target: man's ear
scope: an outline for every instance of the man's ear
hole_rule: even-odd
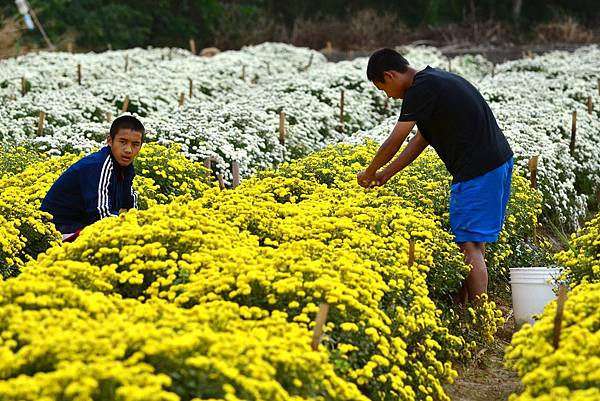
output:
[[[107,143],[109,147],[112,147],[112,138],[109,134],[107,137]]]
[[[383,76],[383,83],[388,83],[394,79],[394,75],[393,71],[389,70],[388,71],[384,71]]]

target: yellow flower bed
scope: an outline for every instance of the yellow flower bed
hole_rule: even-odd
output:
[[[85,229],[76,242],[53,247],[25,267],[20,276],[0,284],[0,329],[3,333],[0,354],[9,372],[0,377],[0,399],[21,399],[23,382],[51,400],[61,398],[52,389],[73,385],[74,391],[121,399],[142,399],[151,392],[158,399],[361,399],[357,392],[371,400],[448,400],[442,386],[457,376],[450,361],[469,356],[473,332],[482,341],[490,341],[502,319],[491,301],[458,317],[449,307],[449,298],[469,271],[446,227],[448,179],[436,157],[428,152],[388,186],[367,191],[355,184],[355,177],[375,151],[374,146],[335,147],[246,182],[234,192],[200,188],[187,196],[162,192],[177,175],[167,176],[167,184],[152,176],[140,177],[148,192],[163,194],[172,202],[101,221]],[[307,350],[316,312],[321,301],[331,305],[322,348],[317,353]],[[66,348],[77,345],[90,352],[81,360]],[[536,197],[524,195],[522,220],[530,212],[527,201],[535,205]],[[148,332],[153,346],[164,337],[158,352],[139,337]],[[409,241],[415,241],[415,262],[409,267]],[[525,225],[510,223],[518,236]],[[498,252],[497,260],[508,260],[509,252]],[[214,359],[206,355],[211,346],[218,350]],[[229,370],[228,360],[242,361]],[[259,359],[244,359],[247,352]],[[160,163],[146,160],[147,167]]]
[[[514,335],[512,342],[506,351],[505,360],[508,367],[514,369],[520,376],[524,385],[524,390],[521,394],[511,396],[510,401],[589,401],[600,400],[600,283],[585,283],[575,287],[570,293],[566,301],[558,351],[553,346],[554,319],[556,312],[556,301],[546,307],[540,321],[532,326],[527,324]]]
[[[312,352],[309,347],[310,332],[302,325],[288,322],[285,313],[271,313],[226,302],[213,302],[187,309],[156,299],[143,302],[80,289],[71,282],[57,278],[45,282],[32,270],[25,269],[23,275],[0,284],[0,399],[7,401],[39,400],[161,401],[221,399],[230,400],[368,400],[354,385],[338,377],[326,351]],[[91,269],[84,264],[75,262],[56,263],[53,269]]]
[[[50,215],[39,210],[41,202],[53,183],[66,169],[84,155],[66,155],[48,160],[45,155],[26,150],[21,147],[7,152],[0,160],[0,213],[1,217],[0,222],[0,278],[16,275],[25,263],[47,249],[60,237],[52,224],[48,223]],[[140,208],[144,209],[153,205],[165,203],[182,196],[188,199],[197,198],[210,186],[209,172],[201,164],[190,161],[181,154],[178,146],[166,147],[151,143],[145,144],[136,162],[137,173],[134,185],[139,194]],[[25,168],[28,159],[35,162]]]
[[[558,253],[555,257],[558,262],[566,268],[565,275],[569,282],[573,284],[577,284],[583,281],[596,282],[600,281],[600,214],[593,219],[587,222],[583,228],[576,233],[572,235],[568,250]]]
[[[24,264],[57,242],[60,236],[52,224],[47,222],[51,216],[39,210],[43,198],[52,184],[69,165],[76,161],[77,156],[69,155],[56,159],[52,159],[36,163],[16,174],[5,174],[0,180],[0,232],[2,244],[0,255],[0,277],[7,277],[17,274]]]

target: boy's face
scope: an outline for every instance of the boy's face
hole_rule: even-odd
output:
[[[374,81],[374,84],[378,89],[384,91],[388,97],[396,99],[403,99],[405,92],[404,85],[403,74],[393,70],[391,71],[384,71],[383,82]]]
[[[130,129],[120,128],[117,132],[114,138],[108,137],[107,142],[111,149],[113,156],[121,166],[125,167],[131,164],[141,149],[142,143],[142,133]]]

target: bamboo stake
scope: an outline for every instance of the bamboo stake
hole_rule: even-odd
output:
[[[591,114],[592,114],[593,110],[593,101],[591,96],[588,96],[587,103],[588,113]]]
[[[496,63],[492,64],[491,77],[493,78],[495,75],[495,64]]]
[[[340,114],[339,119],[340,117],[340,122],[342,133],[344,129],[344,109],[345,97],[345,93],[343,89],[341,90],[340,101]]]
[[[127,94],[124,99],[122,108],[121,112],[124,113],[128,111],[129,103],[129,97]]]
[[[326,322],[329,309],[329,303],[321,303],[318,311],[316,316],[315,323],[311,345],[313,351],[317,350],[320,343],[323,332],[323,328]]]
[[[563,285],[560,285],[557,303],[557,308],[555,317],[554,321],[553,342],[554,349],[558,349],[559,345],[560,337],[562,326],[562,322],[564,311],[564,306],[566,301],[567,295],[567,286]]]
[[[244,64],[242,67],[241,78],[244,82],[245,81],[246,71],[246,67]]]
[[[271,64],[267,62],[266,64],[267,72],[268,75],[271,75],[270,65]]]
[[[412,267],[414,263],[415,259],[415,241],[414,239],[410,239],[409,242],[409,252],[408,267]]]
[[[224,180],[222,174],[218,173],[220,174],[217,174],[217,178],[219,185],[220,190],[224,190],[225,188]]]
[[[303,69],[305,71],[309,69],[313,61],[313,59],[314,55],[311,53],[309,60],[307,64]]]
[[[39,115],[38,126],[37,136],[42,136],[44,127],[46,114],[44,111],[40,111]]]
[[[24,76],[23,78],[22,76],[21,81],[21,92],[22,96],[25,96],[27,92],[27,81]]]
[[[184,103],[185,99],[185,95],[182,91],[180,94],[179,101],[179,106],[182,106]]]
[[[528,57],[529,59],[533,59],[534,55],[533,57],[533,53],[531,49],[529,50],[528,51]]]
[[[82,75],[81,64],[78,64],[77,67],[77,76],[78,84],[81,85]]]
[[[239,167],[239,162],[233,160],[232,165],[232,173],[233,179],[232,184],[232,188],[235,188],[240,185],[241,181]]]
[[[106,114],[107,122],[111,123],[113,118],[113,116],[112,112],[107,112]]]
[[[448,62],[448,71],[451,72],[452,72],[452,66],[451,61],[452,61],[449,57]]]
[[[190,46],[190,49],[192,53],[192,54],[196,55],[196,44],[194,39],[192,38],[191,37],[189,42]]]
[[[281,111],[279,115],[279,142],[281,145],[285,145],[285,141],[286,131],[285,127],[286,115],[284,111]]]
[[[573,110],[572,117],[572,126],[571,133],[570,152],[571,156],[575,156],[576,133],[577,117],[577,112]]]
[[[537,187],[537,177],[538,167],[539,155],[535,155],[537,156],[534,156],[530,159],[528,164],[530,172],[530,187],[536,189]]]
[[[189,85],[189,90],[188,97],[191,98],[192,98],[193,94],[193,80],[189,78],[188,77]]]
[[[129,58],[127,54],[125,57],[124,72],[126,73],[128,72],[128,68]]]
[[[597,81],[598,96],[599,95],[600,97],[600,77]]]

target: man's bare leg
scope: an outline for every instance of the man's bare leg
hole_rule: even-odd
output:
[[[468,275],[465,284],[467,294],[470,302],[475,301],[477,297],[481,296],[483,293],[487,293],[488,277],[487,267],[485,261],[485,243],[477,242],[466,242],[459,245],[465,257],[465,262],[471,266],[471,270]]]

